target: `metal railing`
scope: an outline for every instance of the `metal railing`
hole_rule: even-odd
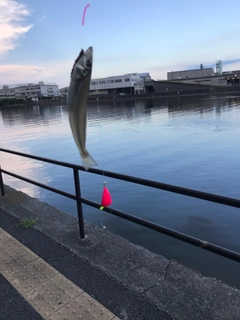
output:
[[[79,175],[79,171],[85,171],[84,167],[74,164],[36,156],[6,149],[0,148],[0,152],[4,152],[45,162],[61,166],[70,168],[73,170],[73,174],[75,189],[75,195],[52,187],[8,171],[0,167],[0,187],[2,196],[5,195],[2,173],[9,175],[48,190],[69,198],[75,200],[77,205],[80,238],[85,238],[84,223],[82,205],[82,203],[100,209],[100,204],[82,197],[81,192]],[[220,204],[238,208],[240,208],[240,200],[236,199],[190,189],[154,181],[116,173],[108,171],[92,168],[90,168],[88,172],[90,173],[125,181],[149,187],[179,194]],[[225,257],[235,261],[240,262],[240,253],[235,252],[208,242],[188,235],[152,222],[113,208],[111,207],[104,207],[104,211],[127,220],[177,239],[198,247]]]

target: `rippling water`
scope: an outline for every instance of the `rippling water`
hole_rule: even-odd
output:
[[[98,164],[99,168],[199,190],[240,199],[240,96],[207,97],[185,97],[163,99],[90,103],[88,110],[87,148]],[[173,194],[107,178],[108,186],[113,198],[113,207],[230,249],[240,253],[240,213],[238,209]],[[1,147],[64,161],[82,164],[70,131],[66,106],[27,107],[5,108],[0,109]],[[238,264],[202,250],[84,205],[84,218],[88,221],[124,237],[153,251],[197,269],[205,275],[216,277],[240,288],[240,269]],[[72,174],[71,170],[7,154],[1,154],[1,166],[6,169],[69,192],[74,192]],[[4,175],[4,182],[14,187],[72,214],[76,215],[75,202]],[[100,203],[103,184],[102,177],[83,172],[81,176],[82,196]]]

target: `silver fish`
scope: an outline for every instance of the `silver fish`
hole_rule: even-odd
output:
[[[70,125],[75,142],[79,150],[82,160],[84,168],[88,170],[90,166],[96,166],[97,164],[88,152],[85,146],[86,140],[87,118],[86,112],[92,68],[93,52],[92,46],[85,51],[85,53],[82,49],[74,64],[71,73],[71,79],[68,93],[67,102],[69,117]]]

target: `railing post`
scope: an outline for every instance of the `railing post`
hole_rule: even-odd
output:
[[[75,189],[76,199],[78,215],[79,228],[80,236],[81,239],[84,239],[85,237],[84,223],[83,216],[82,207],[81,196],[80,183],[79,178],[79,174],[78,169],[74,168],[73,169],[74,177]]]
[[[5,194],[4,186],[3,181],[2,173],[1,169],[1,165],[0,167],[0,183],[1,195],[4,196]]]

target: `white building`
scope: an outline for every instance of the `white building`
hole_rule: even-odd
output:
[[[220,60],[219,59],[216,63],[216,74],[222,74],[222,61]]]
[[[35,100],[39,98],[54,97],[60,96],[59,95],[58,85],[54,84],[44,84],[44,82],[39,82],[38,84],[30,83],[26,85],[19,86],[10,88],[9,87],[8,85],[4,85],[2,89],[0,89],[0,99],[6,99],[10,98],[25,99],[30,98],[28,99]]]
[[[70,87],[64,87],[60,89],[59,92],[60,96],[63,97],[67,97],[68,92],[68,88]]]
[[[90,85],[90,95],[109,94],[120,94],[118,95],[125,94],[130,94],[135,93],[135,84],[142,81],[151,79],[149,73],[130,73],[130,74],[108,77],[106,78],[92,79]]]
[[[8,85],[4,85],[2,88],[1,90],[0,88],[0,99],[15,98],[15,93],[14,88],[9,88],[9,86]]]

